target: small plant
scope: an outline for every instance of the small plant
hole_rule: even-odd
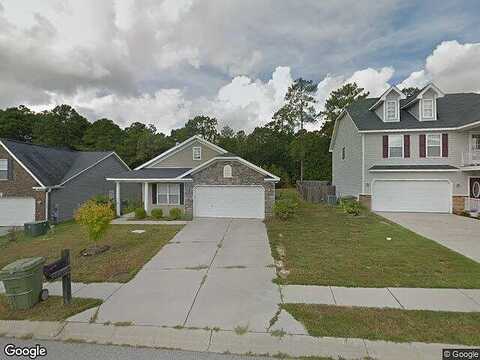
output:
[[[157,209],[152,209],[151,214],[152,218],[157,219],[157,220],[162,218],[163,216],[163,210],[159,208],[155,208]]]
[[[80,207],[75,214],[75,220],[86,228],[89,237],[92,242],[94,242],[94,248],[96,248],[97,243],[106,233],[110,224],[111,220],[113,220],[115,216],[114,210],[108,204],[98,204],[93,200],[89,200]]]
[[[244,326],[238,325],[234,328],[235,333],[238,335],[243,335],[247,333],[248,329],[248,325]]]
[[[357,201],[353,199],[342,199],[341,202],[341,206],[344,212],[348,214],[356,216],[360,215],[362,209],[361,204]]]
[[[145,219],[147,215],[145,209],[141,208],[137,208],[134,210],[135,218],[135,219],[140,220],[141,220]]]
[[[299,204],[292,199],[290,198],[285,198],[276,201],[273,208],[275,216],[281,219],[282,220],[287,220],[291,218],[295,215],[296,210]]]
[[[16,242],[18,239],[18,234],[19,232],[17,227],[13,227],[9,229],[7,233],[7,240],[10,242]]]
[[[178,208],[172,208],[169,212],[169,216],[172,220],[176,220],[181,219],[182,215],[182,210]]]
[[[460,215],[466,217],[470,217],[470,212],[469,212],[465,210],[464,209],[461,213],[460,211]]]
[[[140,208],[142,207],[142,203],[139,201],[129,200],[125,200],[122,205],[123,207],[123,208],[122,212],[125,214],[131,213],[135,211],[135,209]]]

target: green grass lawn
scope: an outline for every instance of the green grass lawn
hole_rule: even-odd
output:
[[[85,257],[79,254],[82,250],[92,245],[83,228],[73,222],[68,222],[57,226],[44,236],[33,238],[26,238],[21,231],[16,241],[8,241],[6,237],[0,238],[0,268],[20,258],[40,256],[46,257],[48,262],[58,259],[62,249],[67,248],[71,250],[72,274],[72,281],[88,283],[93,282],[127,282],[140,270],[142,266],[158,252],[183,226],[169,225],[148,225],[144,226],[132,225],[111,225],[104,239],[97,244],[111,246],[110,250],[98,255]],[[130,231],[141,228],[147,232],[141,234],[135,234]]]
[[[398,342],[418,342],[441,343],[469,345],[480,345],[480,313],[468,313],[390,309],[351,307],[305,304],[284,304],[284,309],[291,313],[296,319],[303,323],[310,335],[319,336],[358,338],[373,340],[386,340]]]
[[[415,287],[438,288],[480,288],[480,264],[436,243],[370,212],[366,210],[358,217],[345,214],[340,207],[300,202],[297,213],[293,219],[286,221],[274,219],[267,222],[268,233],[274,258],[278,259],[277,246],[282,245],[286,252],[286,267],[290,272],[286,279],[277,279],[283,284],[329,285],[359,287]],[[284,194],[291,195],[294,190],[284,190]]]
[[[73,298],[71,304],[67,305],[63,305],[63,298],[59,296],[51,296],[46,301],[38,303],[30,309],[22,310],[12,310],[8,304],[6,297],[4,295],[0,295],[0,320],[23,320],[46,321],[59,321],[64,320],[76,314],[96,306],[99,306],[102,302],[101,300],[93,299],[87,299]]]

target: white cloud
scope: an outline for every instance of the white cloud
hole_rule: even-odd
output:
[[[402,86],[407,87],[412,86],[421,87],[430,81],[435,82],[444,92],[480,92],[480,73],[479,69],[480,61],[480,43],[468,43],[462,44],[457,41],[444,41],[437,46],[432,53],[426,60],[424,69],[413,73],[406,79],[402,82]]]

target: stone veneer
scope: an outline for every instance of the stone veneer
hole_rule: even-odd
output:
[[[12,158],[4,148],[0,144],[0,159],[9,159],[13,169],[13,178],[8,180],[0,180],[0,193],[2,197],[31,197],[35,199],[36,206],[35,207],[35,217],[36,221],[45,220],[45,191],[36,191],[32,188],[41,186],[27,173],[23,167]]]
[[[366,208],[371,209],[371,195],[359,195],[359,199],[358,199],[360,203],[366,207]]]
[[[266,176],[236,160],[217,160],[205,168],[192,175],[193,182],[189,183],[185,183],[184,193],[185,213],[188,216],[193,216],[193,188],[197,185],[262,185],[265,190],[265,218],[273,216],[273,207],[275,200],[275,182],[265,181]],[[229,164],[232,168],[232,178],[223,178],[223,167]]]

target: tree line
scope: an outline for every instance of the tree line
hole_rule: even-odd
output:
[[[314,95],[318,86],[311,81],[298,78],[289,88],[285,97],[285,103],[265,125],[256,127],[252,132],[247,134],[244,130],[235,130],[228,126],[219,129],[217,119],[201,114],[188,120],[183,127],[171,130],[169,135],[157,131],[154,125],[135,122],[122,130],[112,119],[101,118],[91,123],[70,106],[65,104],[43,112],[34,112],[23,105],[0,110],[0,137],[45,145],[85,151],[104,151],[115,150],[132,169],[194,135],[200,135],[230,152],[246,159],[281,177],[283,186],[293,184],[297,179],[331,180],[331,156],[329,146],[335,120],[344,108],[358,99],[365,98],[369,94],[354,83],[347,84],[332,92],[326,102],[324,111],[316,112]],[[307,131],[304,126],[322,120],[321,130]]]

